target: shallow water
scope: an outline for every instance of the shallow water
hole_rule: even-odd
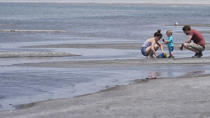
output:
[[[116,85],[128,84],[134,80],[138,79],[142,79],[146,78],[151,75],[161,78],[165,77],[170,78],[193,75],[194,72],[196,76],[204,74],[210,74],[210,66],[206,65],[165,65],[145,66],[147,65],[139,67],[127,67],[93,68],[70,68],[66,69],[58,68],[39,68],[17,67],[1,67],[0,74],[1,81],[0,86],[0,91],[1,95],[0,99],[1,109],[14,109],[16,105],[37,101],[50,99],[61,98],[67,98],[71,97],[85,94],[95,92],[102,89]]]
[[[19,48],[25,46],[48,44],[60,44],[77,43],[81,44],[94,43],[129,43],[142,42],[153,35],[157,29],[162,28],[164,32],[168,29],[175,31],[174,36],[174,43],[182,42],[187,37],[181,33],[176,33],[181,31],[181,27],[177,26],[166,26],[178,22],[181,24],[208,24],[210,21],[210,6],[191,6],[183,5],[179,6],[173,5],[110,5],[96,4],[92,5],[88,4],[42,4],[20,3],[0,3],[0,30],[8,29],[11,30],[15,29],[24,30],[67,30],[71,32],[67,33],[21,32],[0,32],[0,51],[13,51],[20,52],[24,51],[37,52],[68,52],[83,55],[78,57],[25,58],[0,58],[0,110],[9,109],[13,109],[15,105],[43,100],[59,98],[66,98],[93,92],[115,85],[127,84],[137,79],[143,79],[150,75],[154,75],[158,78],[166,77],[167,78],[183,76],[188,76],[195,72],[198,74],[210,74],[210,66],[206,65],[165,65],[133,67],[119,67],[93,68],[89,69],[85,68],[47,68],[23,67],[13,66],[13,64],[32,63],[44,62],[65,61],[92,60],[134,59],[139,58],[145,58],[140,54],[140,50],[101,49],[82,49],[64,48],[59,49],[51,48],[47,49]],[[190,57],[194,54],[187,51],[174,51],[176,58]],[[209,30],[209,27],[194,27],[200,30]],[[209,50],[204,52],[204,56],[210,56]],[[210,34],[204,34],[207,40],[210,38]]]
[[[172,25],[176,22],[183,24],[209,24],[210,19],[210,15],[208,11],[210,11],[210,6],[172,5],[113,5],[93,4],[95,5],[87,4],[43,4],[35,3],[37,4],[25,3],[0,3],[0,29],[8,29],[31,30],[65,30],[72,31],[69,33],[33,33],[5,32],[1,32],[0,43],[9,42],[36,42],[40,41],[43,42],[47,41],[70,40],[75,40],[76,36],[78,38],[76,40],[98,40],[105,39],[111,42],[115,39],[117,39],[120,41],[126,40],[143,42],[146,39],[152,36],[155,31],[160,28],[164,31],[168,29],[172,29],[174,31],[181,31],[181,27],[171,26],[165,26],[168,25]],[[184,34],[174,33],[175,42],[183,41]],[[194,27],[200,30],[207,30],[203,27]],[[205,34],[206,39],[210,39],[209,35]]]

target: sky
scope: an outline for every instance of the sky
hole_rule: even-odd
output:
[[[184,3],[189,4],[210,4],[210,0],[0,0],[0,2],[61,2],[78,3],[155,3],[168,4],[172,3],[170,4],[186,4]]]

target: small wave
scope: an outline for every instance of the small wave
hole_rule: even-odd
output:
[[[58,52],[0,52],[0,58],[8,58],[23,57],[59,57],[74,56],[78,56],[80,55],[70,54],[72,53]]]

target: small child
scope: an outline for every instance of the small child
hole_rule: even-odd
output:
[[[173,38],[172,34],[174,33],[170,30],[169,29],[166,33],[167,37],[168,35],[168,40],[167,41],[163,39],[163,42],[166,44],[168,44],[169,56],[168,58],[174,58],[173,53],[174,47]]]

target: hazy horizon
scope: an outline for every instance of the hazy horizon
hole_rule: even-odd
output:
[[[0,0],[0,2],[41,2],[39,3],[48,2],[65,3],[149,3],[153,4],[151,3],[157,4],[155,3],[160,4],[210,4],[210,1],[208,0],[157,0],[159,1],[155,0]]]

